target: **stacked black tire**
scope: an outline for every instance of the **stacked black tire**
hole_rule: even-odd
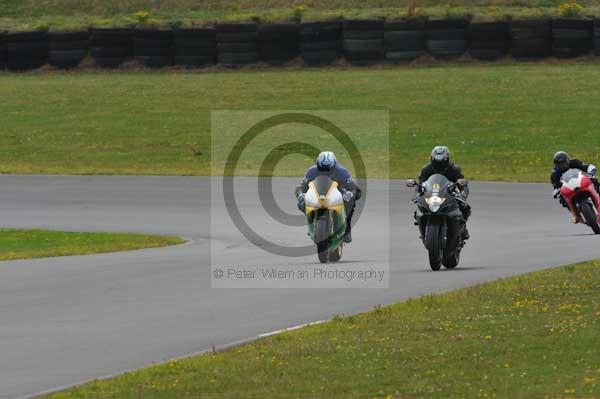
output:
[[[321,22],[303,23],[300,28],[300,48],[301,56],[305,64],[314,66],[325,65],[329,65],[337,61],[341,55],[341,38],[342,26],[341,22],[335,21],[329,21],[325,22]]]
[[[469,52],[472,58],[489,61],[496,60],[503,57],[507,54],[510,47],[510,41],[509,24],[506,22],[476,22],[470,24],[469,31]]]
[[[581,19],[556,19],[552,21],[552,52],[555,57],[560,58],[572,58],[584,55],[591,51],[593,44],[593,21]]]
[[[9,69],[19,71],[35,69],[40,67],[46,64],[48,55],[48,31],[32,31],[30,32],[8,33],[6,36],[6,54],[7,58],[6,62]]]
[[[466,52],[467,46],[467,33],[468,21],[463,19],[447,19],[443,20],[431,20],[426,23],[426,46],[429,53],[436,58],[441,59],[449,59],[458,58]]]
[[[511,53],[514,58],[523,60],[540,59],[550,56],[552,51],[552,42],[551,21],[547,20],[517,20],[511,22],[510,26],[511,44]]]
[[[218,63],[227,67],[240,67],[258,62],[259,61],[258,42],[258,25],[254,23],[241,23],[237,24],[218,24],[216,27],[216,34]]]
[[[67,69],[76,68],[87,57],[89,44],[88,39],[89,36],[87,31],[82,31],[78,32],[58,32],[50,33],[49,37],[48,56],[48,63],[56,68]]]
[[[104,68],[116,68],[123,64],[133,56],[133,30],[129,29],[114,29],[103,28],[99,29],[90,29],[90,42],[91,54],[98,66]]]
[[[150,68],[159,68],[171,66],[173,63],[173,33],[169,30],[136,30],[133,39],[133,55],[143,66]]]
[[[6,51],[6,36],[5,32],[0,32],[0,70],[4,70],[6,67],[6,62],[7,58]]]
[[[345,58],[352,64],[357,65],[368,65],[382,61],[384,57],[384,20],[347,20],[343,22],[343,46]]]
[[[216,30],[213,28],[207,28],[203,29],[182,29],[174,32],[174,61],[175,65],[183,66],[189,68],[196,68],[210,66],[215,64],[217,55],[216,38]]]
[[[593,32],[593,45],[594,53],[596,56],[600,56],[600,20],[596,19],[595,21],[594,19]]]
[[[282,65],[287,63],[299,56],[299,28],[298,24],[284,23],[276,24],[261,25],[259,29],[259,36],[258,34],[260,59],[261,60],[271,65]]]
[[[412,61],[419,57],[425,53],[425,40],[424,21],[420,20],[399,20],[397,21],[386,21],[384,27],[384,36],[385,58],[386,60],[394,63]]]

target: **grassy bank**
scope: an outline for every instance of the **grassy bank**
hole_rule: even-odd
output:
[[[388,0],[345,1],[341,0],[255,0],[249,3],[239,0],[104,0],[100,1],[88,0],[50,0],[46,1],[28,0],[0,0],[0,29],[19,30],[43,27],[58,30],[72,29],[91,26],[124,26],[139,23],[136,13],[142,11],[150,12],[145,24],[169,26],[212,24],[217,21],[233,21],[257,19],[266,22],[287,21],[299,18],[305,21],[339,18],[378,17],[396,18],[406,15],[409,0],[392,1]],[[503,19],[509,16],[517,18],[549,16],[559,16],[558,6],[566,1],[560,0],[453,0],[441,3],[433,0],[417,0],[417,14],[428,17],[473,16],[477,19]],[[600,15],[600,0],[586,0],[578,2],[586,6],[581,15]]]
[[[596,300],[600,282],[600,261],[525,275],[439,295],[421,298],[350,317],[337,318],[332,322],[282,334],[222,353],[197,357],[140,370],[105,381],[94,382],[50,396],[54,399],[109,398],[261,398],[475,398],[590,398],[600,396],[600,349],[598,345],[600,321],[600,306]]]
[[[460,65],[416,68],[412,67],[393,68],[260,71],[234,71],[207,73],[168,72],[0,74],[0,107],[3,111],[3,122],[0,128],[0,173],[128,174],[193,175],[222,174],[223,168],[210,168],[210,110],[237,109],[268,110],[274,109],[390,110],[390,143],[391,177],[412,177],[427,160],[431,147],[437,144],[448,144],[470,178],[506,181],[546,181],[554,151],[562,149],[595,163],[600,150],[600,138],[597,131],[597,116],[600,112],[600,92],[588,82],[600,81],[600,69],[595,62],[583,63],[484,65]],[[378,166],[389,159],[381,141],[371,140],[371,131],[365,129],[359,144],[369,166],[378,173]],[[279,175],[299,175],[312,159],[296,156],[283,159],[276,170]],[[239,174],[256,175],[265,153],[251,154]],[[226,153],[216,152],[215,157],[226,157]]]
[[[177,237],[167,237],[136,234],[112,233],[87,233],[34,230],[0,229],[0,261],[73,255],[79,255],[110,252],[159,247],[183,243],[185,241]]]

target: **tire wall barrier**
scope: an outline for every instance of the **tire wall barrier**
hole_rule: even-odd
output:
[[[259,24],[255,23],[225,23],[210,27],[171,30],[142,28],[136,29],[127,28],[119,29],[96,28],[85,31],[65,32],[30,31],[26,32],[0,32],[0,68],[16,71],[32,70],[47,64],[60,69],[77,68],[86,57],[91,57],[99,68],[116,68],[132,60],[150,69],[174,66],[197,68],[218,65],[228,67],[238,67],[259,63],[278,66],[297,60],[308,66],[330,65],[343,58],[352,65],[369,65],[382,62],[393,63],[410,62],[427,53],[440,60],[456,59],[467,53],[474,59],[492,61],[509,55],[518,60],[541,59],[546,57],[567,58],[579,57],[590,53],[600,56],[600,20],[555,18],[550,19],[502,21],[498,22],[471,22],[466,19],[424,20],[393,20],[373,19],[338,20],[304,23]]]
[[[384,39],[385,59],[390,62],[403,62],[412,61],[424,54],[425,54],[425,23],[421,20],[413,20],[407,21],[400,20],[396,21],[386,21],[384,27]]]
[[[180,66],[191,68],[196,68],[210,66],[215,64],[217,59],[216,32],[215,28],[208,28],[204,29],[187,29],[175,30],[173,33],[174,59],[174,64]]]
[[[0,70],[2,70],[6,68],[6,61],[7,57],[6,50],[6,35],[4,32],[0,32]]]
[[[367,65],[376,63],[382,61],[384,57],[384,20],[345,20],[343,23],[343,48],[345,57],[352,65]]]
[[[432,20],[427,22],[426,27],[426,44],[428,52],[437,59],[448,59],[457,58],[464,54],[467,50],[467,33],[468,21],[461,19],[449,19],[447,20]]]
[[[302,59],[306,65],[312,66],[329,65],[336,62],[342,55],[342,48],[341,39],[342,25],[340,21],[325,22],[303,23],[300,27],[299,42],[300,40],[300,52]]]
[[[469,52],[472,57],[476,59],[492,61],[504,57],[509,50],[510,46],[509,24],[506,22],[490,22],[486,23],[472,23],[469,28]]]
[[[133,34],[133,56],[143,65],[150,68],[159,68],[173,65],[173,32],[169,30],[136,30]]]
[[[258,33],[258,25],[253,23],[246,24],[217,24],[216,29],[217,57],[218,64],[228,67],[240,67],[258,62],[259,58]]]
[[[273,24],[260,26],[258,38],[260,59],[265,62],[271,65],[282,65],[298,57],[299,55],[299,26],[296,24]]]
[[[539,59],[549,57],[552,53],[552,37],[551,20],[525,20],[521,21],[513,21],[510,26],[511,44],[511,53],[514,58],[519,59]]]
[[[117,68],[133,57],[133,42],[134,30],[130,29],[92,29],[90,32],[90,52],[97,65],[102,68]]]
[[[5,37],[6,41],[6,65],[8,69],[17,71],[35,69],[40,67],[46,64],[48,56],[48,33],[45,31],[33,31],[31,32],[8,33]]]
[[[89,35],[85,30],[80,32],[50,33],[48,41],[48,63],[55,67],[63,69],[69,69],[77,67],[88,54],[89,44],[88,39]]]
[[[556,19],[552,21],[552,52],[555,57],[560,58],[572,58],[584,55],[588,53],[592,50],[594,28],[593,27],[593,21],[589,20]]]
[[[593,47],[594,53],[596,56],[600,56],[600,20],[596,20],[594,21],[593,30]]]

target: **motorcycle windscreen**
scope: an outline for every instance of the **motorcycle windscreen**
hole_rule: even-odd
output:
[[[583,172],[578,169],[570,169],[564,173],[561,177],[561,181],[564,183],[568,183],[572,180],[574,179],[578,179],[580,175]]]
[[[315,188],[318,194],[321,195],[327,195],[328,192],[332,182],[331,178],[325,175],[318,175],[314,180]]]
[[[428,193],[430,194],[434,192],[438,192],[438,195],[444,192],[447,188],[450,182],[444,175],[439,174],[435,174],[428,179],[425,183],[425,187]]]

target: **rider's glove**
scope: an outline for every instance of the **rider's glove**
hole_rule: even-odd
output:
[[[297,198],[298,202],[300,203],[304,202],[305,196],[307,194],[303,193],[300,193]]]
[[[354,194],[350,191],[346,191],[343,195],[343,200],[346,202],[350,202],[354,196]]]
[[[589,165],[587,172],[589,175],[594,176],[596,175],[597,169],[594,165]]]
[[[561,190],[558,188],[553,190],[553,196],[555,199],[559,197]]]

